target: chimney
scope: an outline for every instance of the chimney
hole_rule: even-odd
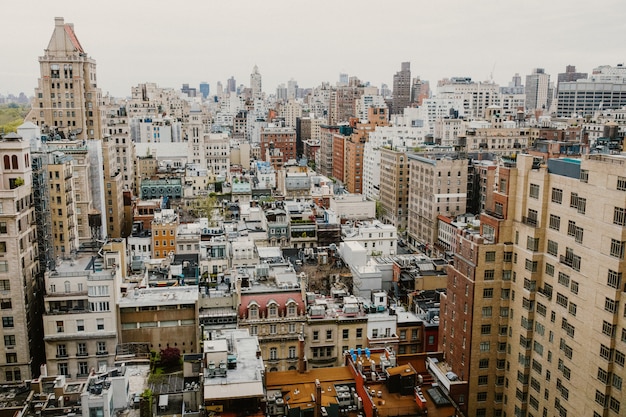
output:
[[[320,382],[318,378],[315,381],[315,404],[314,417],[321,417],[322,397],[322,387]]]

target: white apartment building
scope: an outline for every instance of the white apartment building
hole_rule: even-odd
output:
[[[100,256],[96,250],[92,254],[81,253],[74,258],[61,263],[45,277],[45,294],[44,298],[45,310],[43,317],[45,348],[48,368],[69,379],[86,378],[92,370],[101,370],[114,364],[115,351],[118,341],[116,307],[122,283],[122,272],[124,268],[125,243],[122,241],[105,244]]]

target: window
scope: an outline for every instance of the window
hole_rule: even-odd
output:
[[[9,363],[17,363],[17,353],[6,353],[6,362]]]
[[[250,333],[253,337],[254,336],[258,335],[258,326],[254,325],[250,326]]]
[[[65,375],[65,376],[69,375],[68,366],[68,364],[66,363],[59,363],[58,366],[58,374],[61,375]]]
[[[570,283],[570,276],[562,272],[559,272],[558,277],[558,283],[566,287],[569,287]]]
[[[332,330],[328,329],[330,330],[326,330],[326,338],[327,340],[332,339]]]
[[[613,223],[619,225],[623,226],[626,225],[626,208],[616,207],[614,209],[614,216]]]
[[[554,272],[555,270],[554,265],[550,264],[551,263],[546,263],[545,270],[546,274],[552,276],[554,276]]]
[[[86,362],[78,362],[78,374],[81,375],[86,375],[89,373],[88,368],[88,363]]]
[[[617,413],[619,413],[620,409],[620,401],[615,398],[612,395],[609,400],[609,408],[613,411]]]
[[[539,238],[534,238],[530,236],[528,236],[527,239],[527,249],[531,251],[538,251],[539,249]]]
[[[529,259],[526,259],[525,262],[525,269],[533,273],[537,271],[537,267],[538,263],[537,261],[533,261]]]
[[[604,334],[610,337],[614,337],[615,336],[616,326],[606,321],[603,321],[602,332]]]
[[[554,241],[550,240],[548,240],[547,243],[547,253],[553,256],[557,256],[558,254],[558,243]]]
[[[271,349],[270,347],[270,352],[269,359],[272,360],[276,360],[278,359],[277,348],[273,347]]]
[[[625,242],[619,241],[615,239],[611,239],[610,256],[615,257],[621,259],[623,259],[624,255],[624,252]]]
[[[485,261],[488,262],[494,262],[496,258],[496,252],[494,251],[489,251],[485,252]]]
[[[478,385],[487,385],[488,383],[488,376],[486,375],[479,375],[478,378]]]
[[[77,345],[77,355],[80,356],[86,356],[87,354],[87,347],[86,343],[82,342],[78,342]]]
[[[583,239],[583,233],[584,231],[582,227],[578,227],[575,222],[570,220],[569,222],[568,220],[568,236],[572,236],[575,237],[575,241],[578,243],[582,243]]]
[[[276,304],[273,304],[269,306],[268,312],[268,316],[271,318],[276,318],[278,315],[278,308]]]
[[[488,369],[489,367],[489,359],[485,359],[487,358],[483,359],[480,359],[479,362],[479,368],[484,369]]]
[[[614,300],[607,297],[605,299],[605,304],[604,308],[606,312],[607,311],[611,313],[615,313],[617,309],[617,302]]]
[[[4,342],[5,346],[15,346],[16,344],[16,340],[15,335],[5,335],[4,338]]]
[[[481,334],[483,335],[487,335],[491,334],[491,326],[490,324],[486,324],[481,326]]]
[[[288,332],[293,334],[294,333],[296,332],[296,324],[294,323],[289,323],[288,328]]]
[[[571,284],[570,289],[573,294],[578,294],[579,286],[578,282],[572,280]]]
[[[357,328],[356,331],[356,336],[357,338],[361,338],[362,337],[363,329],[361,328]]]
[[[489,281],[494,280],[495,274],[495,270],[485,270],[484,273],[484,279],[485,281]]]
[[[482,317],[491,317],[492,315],[492,308],[491,306],[487,306],[482,308]]]
[[[85,331],[84,320],[80,319],[76,321],[77,325],[77,331],[80,332]]]
[[[621,287],[621,283],[622,273],[611,270],[608,270],[607,283],[608,286],[613,288],[618,289]]]
[[[271,335],[275,335],[277,332],[277,328],[276,324],[270,324],[269,328],[269,332]]]
[[[289,359],[293,359],[296,358],[296,347],[294,346],[290,346],[288,349],[288,357]]]
[[[97,354],[103,354],[107,353],[107,351],[106,342],[100,341],[98,341],[97,344]]]
[[[493,288],[484,288],[483,291],[483,298],[493,298]]]
[[[14,321],[13,317],[2,317],[2,322],[3,328],[13,328],[14,326]]]
[[[296,316],[297,308],[296,309],[296,304],[292,302],[292,303],[289,304],[287,308],[287,313],[289,317],[293,317]]]
[[[313,330],[313,339],[314,341],[318,341],[319,339],[319,331],[315,330],[314,332]]]
[[[61,344],[57,345],[57,357],[66,357],[68,356],[67,353],[66,345],[64,344]]]
[[[249,315],[249,319],[258,319],[259,315],[258,306],[256,305],[251,305],[248,310]]]
[[[104,319],[102,318],[97,318],[96,321],[97,326],[97,330],[104,330]]]
[[[481,342],[480,345],[480,352],[489,352],[490,350],[490,342]]]
[[[64,322],[62,321],[56,321],[57,333],[63,333],[64,331]]]
[[[626,177],[618,176],[617,179],[617,184],[616,186],[617,190],[626,191]]]
[[[585,214],[586,210],[586,199],[581,197],[579,197],[577,193],[571,193],[570,202],[570,207],[575,208],[576,208],[579,213],[584,214]]]
[[[563,190],[555,188],[552,188],[552,192],[551,201],[555,203],[562,204]]]
[[[349,329],[343,329],[342,332],[342,338],[344,339],[348,339],[349,337]]]
[[[539,192],[540,188],[539,185],[535,184],[530,184],[529,193],[529,197],[537,199],[539,198]]]

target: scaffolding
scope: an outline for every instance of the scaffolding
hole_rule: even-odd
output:
[[[47,152],[31,153],[32,159],[32,182],[35,210],[35,217],[39,255],[39,262],[42,270],[55,270],[55,258],[52,234],[49,187],[47,179],[48,177],[48,157]]]

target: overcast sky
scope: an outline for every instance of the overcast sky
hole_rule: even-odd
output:
[[[118,96],[130,95],[130,87],[143,82],[156,82],[159,86],[179,89],[184,82],[197,87],[200,81],[209,81],[213,93],[218,80],[224,82],[233,75],[238,84],[249,85],[249,76],[255,63],[263,76],[263,91],[274,93],[277,85],[295,79],[301,87],[314,87],[325,81],[336,82],[340,73],[347,73],[373,85],[392,84],[392,77],[403,61],[411,61],[412,76],[420,76],[434,87],[440,78],[467,75],[478,81],[489,80],[492,73],[495,82],[505,86],[514,74],[528,75],[534,67],[542,67],[555,78],[569,64],[575,65],[580,72],[589,72],[598,65],[623,63],[626,55],[624,24],[626,0],[597,0],[592,2],[577,0],[388,0],[264,0],[111,0],[94,2],[81,0],[22,0],[12,2],[0,24],[0,93],[33,95],[39,74],[38,58],[47,46],[53,30],[55,16],[65,17],[65,23],[73,23],[78,38],[86,52],[97,61],[98,83],[103,92]]]

